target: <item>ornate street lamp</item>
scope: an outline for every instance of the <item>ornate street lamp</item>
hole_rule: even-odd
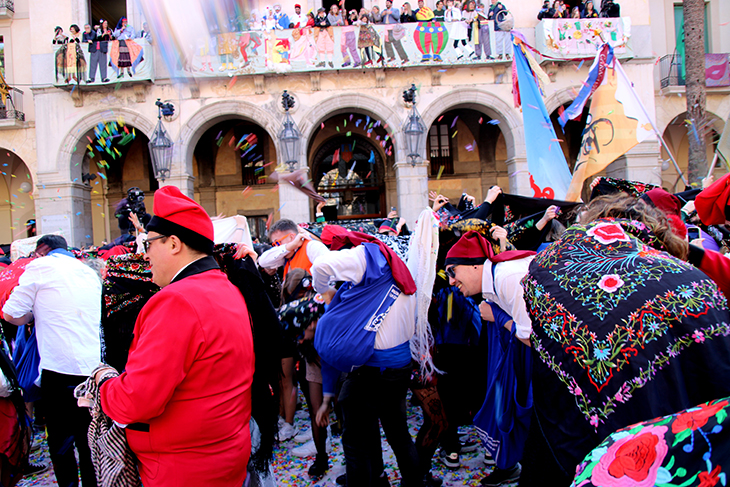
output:
[[[151,156],[154,174],[154,177],[162,181],[169,177],[172,163],[173,147],[173,142],[170,138],[161,122],[162,116],[172,116],[174,113],[174,106],[170,103],[162,103],[159,98],[155,103],[158,108],[158,122],[153,133],[148,145]]]
[[[420,156],[419,151],[421,140],[425,132],[425,126],[416,108],[416,101],[415,96],[417,89],[413,83],[410,88],[402,93],[405,104],[411,103],[411,110],[403,127],[403,131],[405,135],[408,152],[408,156],[412,165],[415,166]]]
[[[290,108],[294,107],[295,101],[293,97],[285,89],[282,95],[282,105],[285,111],[285,117],[282,130],[279,135],[279,137],[283,151],[284,161],[290,172],[296,170],[298,163],[299,150],[301,134],[296,125],[289,112]]]

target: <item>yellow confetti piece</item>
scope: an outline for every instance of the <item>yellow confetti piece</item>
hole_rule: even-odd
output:
[[[443,164],[439,169],[437,176],[437,181],[441,177],[445,168],[445,167]]]
[[[11,177],[16,178],[16,175],[12,174],[11,173]]]
[[[457,135],[458,131],[457,129],[452,135],[452,139],[453,138]]]
[[[451,321],[453,313],[453,293],[448,294],[447,303],[447,322]]]

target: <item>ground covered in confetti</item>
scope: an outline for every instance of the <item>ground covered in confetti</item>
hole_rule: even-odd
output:
[[[314,458],[298,458],[290,454],[292,448],[299,445],[292,440],[281,443],[275,452],[274,469],[277,485],[284,487],[300,487],[307,486],[332,487],[336,485],[335,479],[345,472],[343,451],[340,437],[336,436],[332,438],[332,452],[330,456],[330,469],[324,477],[315,481],[308,476],[307,471]],[[480,481],[492,467],[485,467],[483,463],[483,451],[480,447],[476,452],[461,454],[461,468],[451,471],[435,458],[432,470],[434,476],[443,479],[445,487],[458,486],[478,486]],[[381,433],[384,459],[391,486],[400,485],[400,478],[395,458],[383,435]],[[25,478],[18,483],[18,487],[45,486],[55,486],[57,483],[51,467],[47,472]],[[422,422],[421,409],[409,404],[408,411],[409,428],[414,439]],[[45,433],[36,433],[36,437],[42,440],[42,447],[31,455],[32,462],[50,463]],[[309,418],[306,407],[296,412],[295,427],[301,431],[309,430]],[[471,441],[478,441],[475,431],[471,428],[463,428]]]

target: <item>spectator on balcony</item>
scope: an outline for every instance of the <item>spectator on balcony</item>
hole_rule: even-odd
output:
[[[108,23],[109,22],[103,19],[100,19],[99,24],[94,27],[96,31],[97,37],[97,42],[104,41],[111,41],[113,38],[113,33],[109,27]]]
[[[95,82],[96,73],[98,68],[102,82],[108,82],[107,73],[107,62],[108,42],[100,40],[101,36],[97,35],[97,32],[91,29],[91,26],[87,24],[85,27],[85,31],[82,37],[82,42],[88,42],[90,58],[89,63],[89,77],[87,80],[87,84]]]
[[[436,22],[445,22],[445,11],[446,13],[445,5],[443,0],[438,0],[436,3],[436,8],[433,12],[434,16],[433,21]]]
[[[594,5],[592,0],[588,0],[585,5],[582,14],[582,18],[595,18],[599,17],[598,12],[595,10]]]
[[[63,31],[62,27],[58,26],[54,29],[54,35],[53,44],[65,44],[68,40],[67,36],[63,33]]]
[[[620,6],[612,0],[602,0],[600,17],[609,18],[616,18],[620,17]]]
[[[461,21],[462,14],[458,0],[454,2],[453,0],[447,0],[446,4],[445,21],[450,23],[449,28],[449,36],[450,40],[453,40],[453,47],[457,55],[457,61],[464,59],[464,49],[467,45],[467,25]]]
[[[380,44],[380,37],[370,23],[370,19],[368,15],[361,15],[360,20],[360,26],[358,38],[358,48],[363,50],[364,54],[363,61],[366,57],[368,59],[364,61],[363,66],[369,66],[373,64],[374,60],[373,47]],[[373,7],[375,10],[377,7]]]
[[[484,5],[480,3],[477,7],[477,14],[474,26],[479,31],[475,38],[474,45],[475,52],[474,55],[474,59],[478,60],[482,59],[482,52],[486,60],[495,58],[492,54],[489,30],[488,14],[484,10]]]
[[[311,11],[306,14],[307,19],[306,23],[306,27],[310,27],[310,28],[315,26],[315,18],[314,14]]]
[[[571,13],[571,18],[576,19],[580,19],[581,17],[581,13],[578,6],[576,6],[572,8]]]
[[[290,19],[293,24],[294,24],[294,28],[300,28],[304,27],[307,23],[307,16],[301,13],[301,5],[295,3],[294,10],[295,8],[295,13]]]
[[[140,45],[133,40],[135,33],[134,28],[128,24],[126,18],[122,17],[119,21],[113,35],[119,41],[111,45],[110,60],[111,64],[118,75],[118,79],[124,77],[125,69],[131,78],[134,74],[134,69],[143,59],[143,51]]]
[[[386,0],[385,4],[386,8],[382,13],[382,22],[386,24],[391,24],[400,23],[400,12],[398,8],[392,7],[392,0]]]
[[[489,10],[488,19],[494,21],[495,39],[495,50],[499,59],[510,59],[511,47],[511,35],[509,31],[506,32],[502,30],[499,25],[502,20],[507,16],[508,12],[505,6],[498,0],[491,0],[492,5]]]
[[[405,2],[403,5],[400,20],[401,23],[409,23],[416,22],[415,12],[412,10],[409,2]]]
[[[114,38],[118,40],[129,40],[135,38],[135,31],[133,27],[129,25],[126,18],[122,17],[119,21],[115,30],[114,31]]]
[[[82,49],[80,45],[81,41],[80,35],[81,31],[78,25],[72,24],[70,27],[71,36],[68,40],[67,53],[66,51],[67,61],[67,75],[70,75],[74,82],[80,82],[86,72],[87,63]]]
[[[475,55],[474,44],[475,41],[479,42],[479,28],[476,23],[478,13],[476,9],[476,0],[467,0],[464,5],[464,8],[461,13],[463,22],[467,25],[467,39],[469,42],[466,46],[470,51],[469,55],[470,59],[474,59]],[[474,28],[476,25],[476,31]]]
[[[152,38],[147,22],[143,22],[142,26],[142,30],[138,34],[137,38],[141,38],[146,40],[149,44],[150,42],[151,44]]]
[[[330,13],[327,16],[328,21],[332,27],[339,26],[344,26],[345,22],[337,4],[333,4],[330,9]]]
[[[334,34],[327,14],[324,8],[319,8],[317,17],[315,19],[315,27],[317,27],[316,40],[317,38],[316,45],[320,61],[317,66],[320,67],[325,67],[325,61],[329,62],[329,67],[333,68]]]
[[[369,22],[372,24],[379,24],[383,23],[383,17],[378,6],[373,6],[368,16],[369,18]]]
[[[425,22],[432,21],[434,17],[434,13],[429,7],[425,6],[424,0],[418,0],[418,9],[414,13],[418,22]]]
[[[537,20],[542,20],[544,18],[552,18],[551,8],[550,5],[549,0],[545,0],[542,7],[537,16]]]

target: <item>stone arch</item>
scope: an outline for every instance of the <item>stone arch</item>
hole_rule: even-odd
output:
[[[298,123],[302,135],[301,151],[305,158],[309,147],[310,142],[316,133],[322,122],[336,115],[354,110],[383,121],[390,129],[396,141],[395,146],[395,161],[405,160],[405,151],[401,133],[402,120],[392,106],[370,96],[359,94],[344,94],[331,97],[318,103],[301,117]]]
[[[500,127],[507,143],[508,158],[525,157],[524,134],[521,114],[498,96],[484,91],[471,89],[456,89],[444,95],[440,95],[423,109],[421,115],[425,126],[429,128],[441,114],[447,111],[458,108],[471,108],[482,112],[492,118],[500,121]],[[424,136],[421,149],[423,155],[426,151],[426,141]]]
[[[544,101],[548,114],[551,114],[561,106],[574,100],[576,96],[577,91],[580,87],[580,85],[575,85],[575,86],[563,88],[556,91],[547,97]]]
[[[61,143],[56,161],[55,171],[47,171],[61,173],[68,171],[67,176],[71,179],[80,176],[82,162],[85,151],[83,149],[87,144],[80,139],[84,134],[100,123],[116,120],[121,117],[126,125],[129,125],[141,131],[149,139],[154,131],[155,123],[138,112],[125,108],[116,108],[112,110],[100,110],[84,115],[67,133]],[[79,173],[72,177],[77,172]]]
[[[657,111],[657,116],[656,125],[661,134],[664,134],[667,129],[678,117],[686,112],[686,104],[681,104],[683,105],[672,106],[670,110],[663,110],[661,113]],[[707,119],[714,119],[712,124],[720,134],[724,127],[724,122],[727,118],[708,109],[704,112]]]
[[[248,102],[235,100],[226,100],[205,105],[192,115],[182,126],[179,137],[181,143],[176,145],[176,156],[173,160],[173,173],[181,173],[193,174],[193,153],[200,137],[210,128],[224,119],[237,118],[243,119],[259,125],[264,129],[275,144],[278,159],[281,152],[279,147],[277,134],[281,126],[282,117],[278,117],[256,105]],[[174,167],[176,163],[183,165],[182,169]]]

